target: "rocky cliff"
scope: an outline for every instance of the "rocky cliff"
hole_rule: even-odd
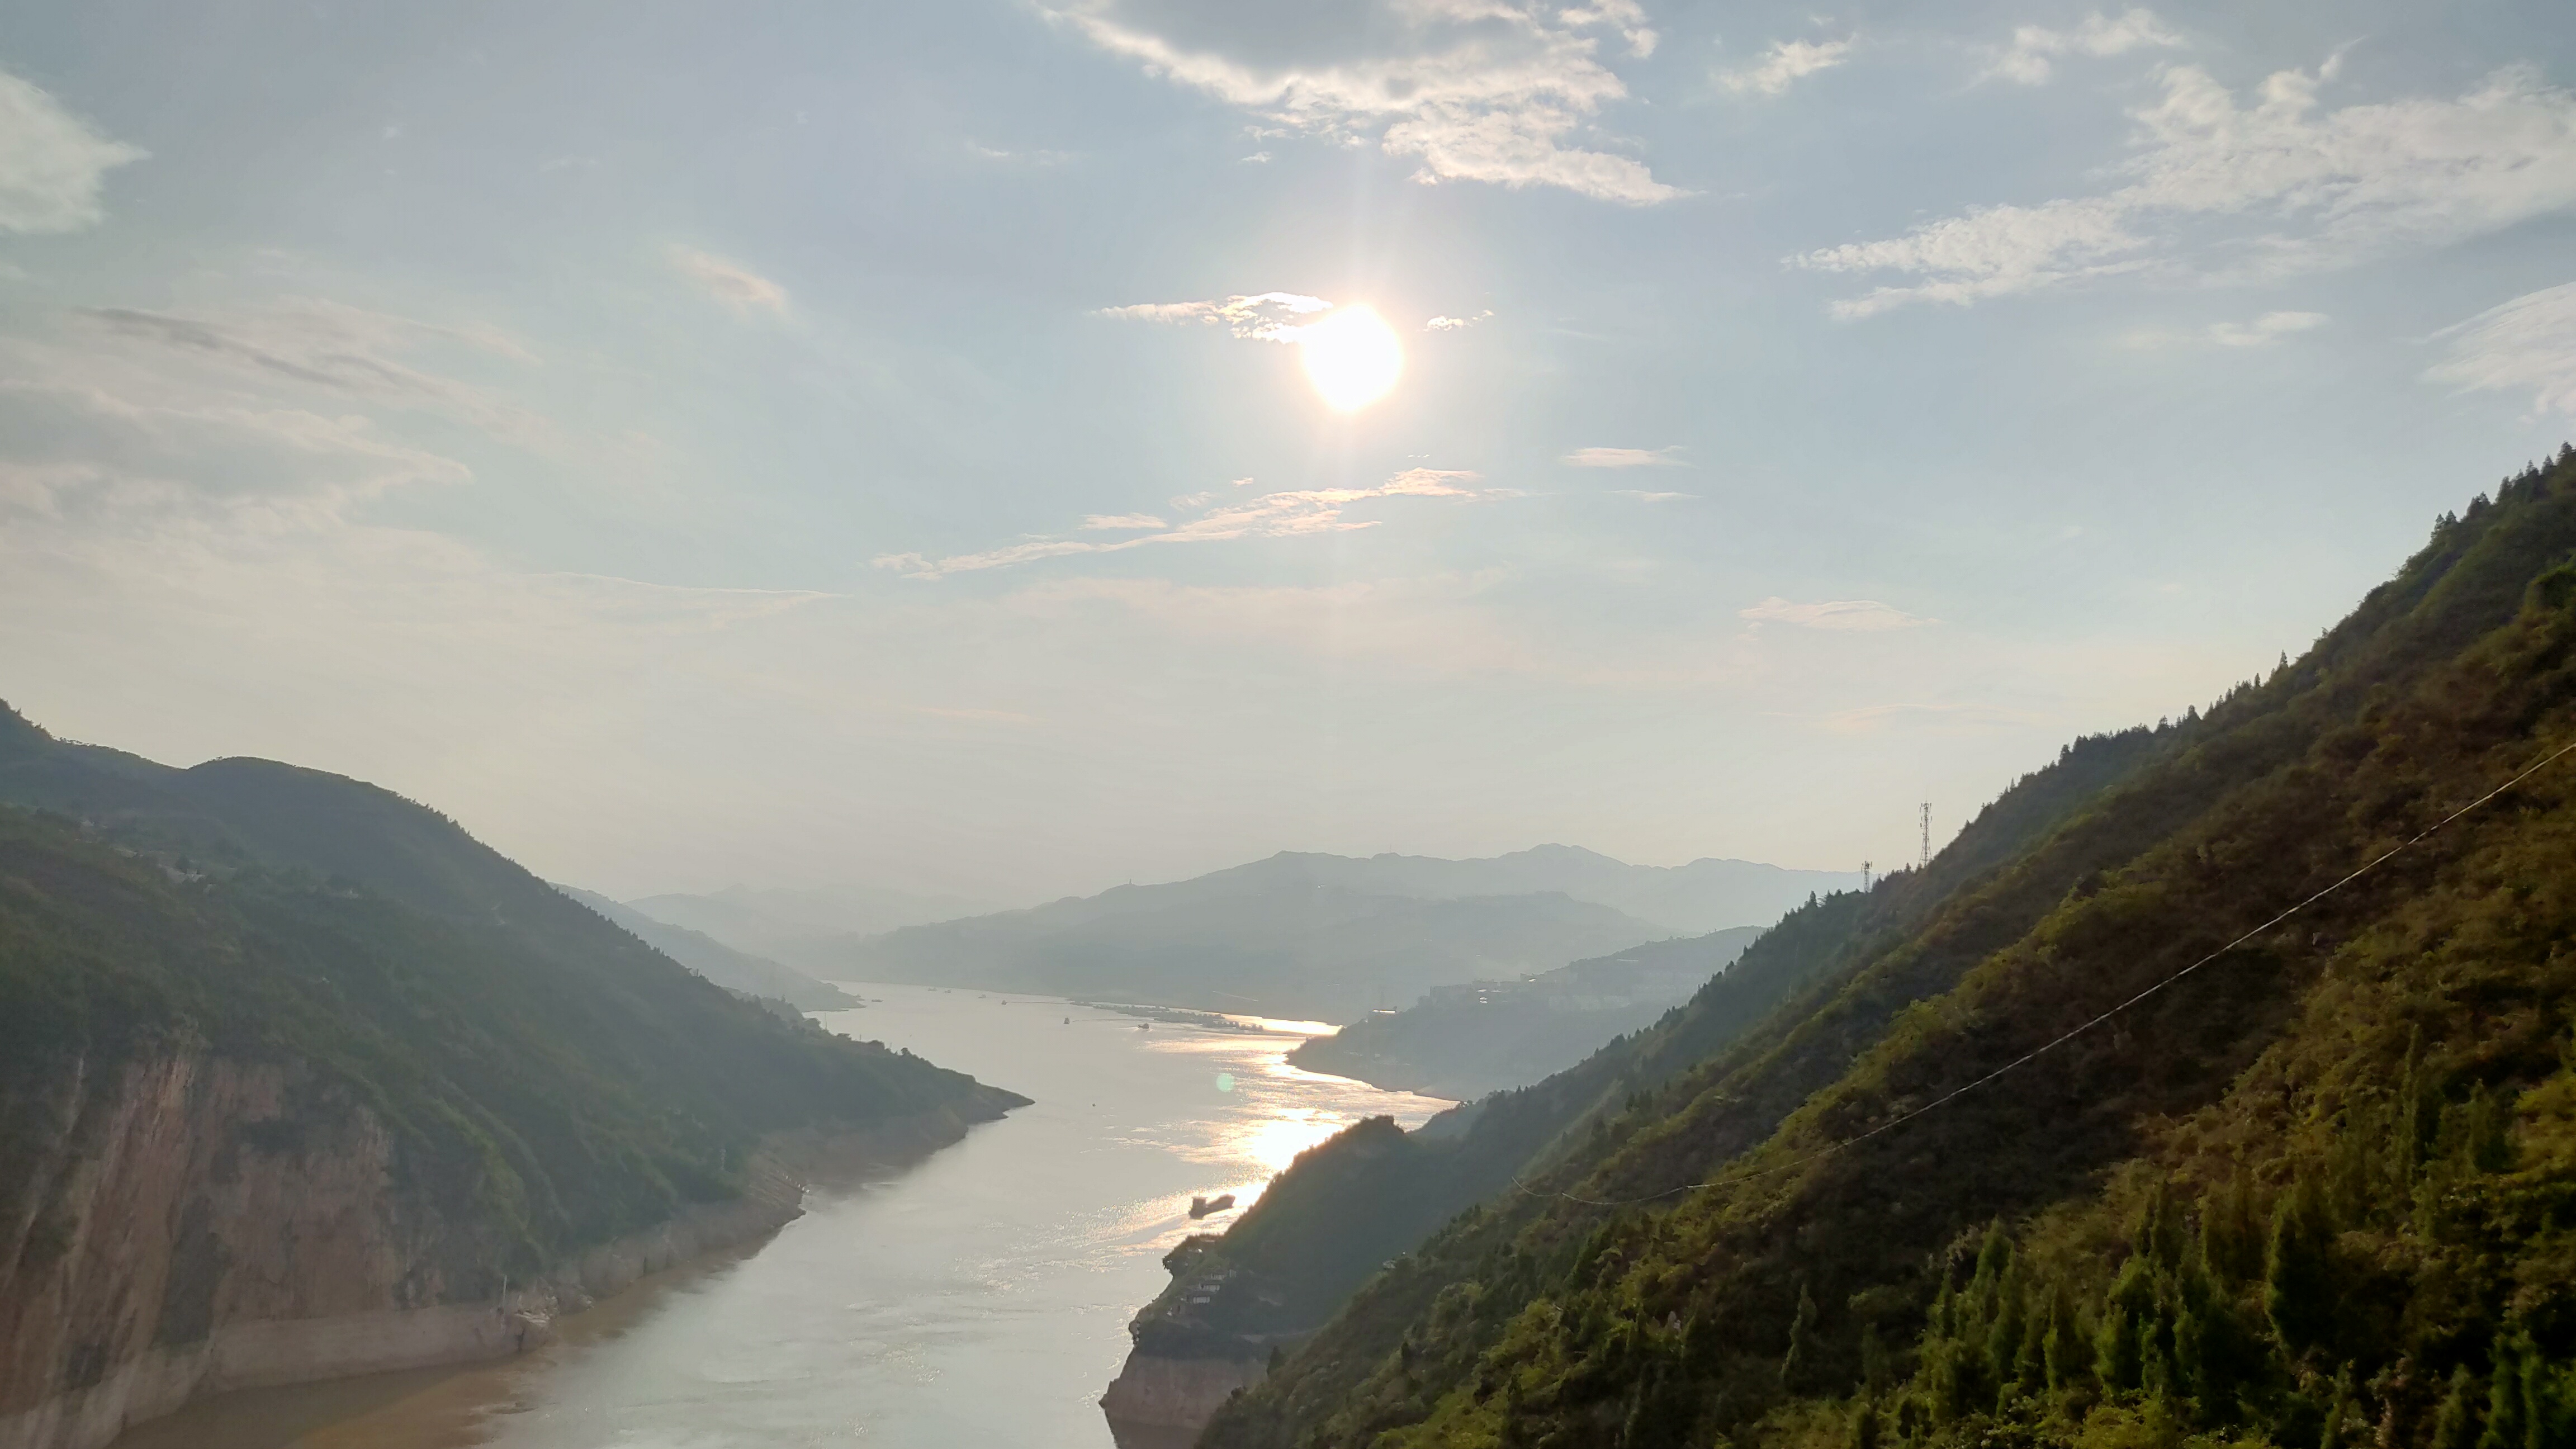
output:
[[[685,1206],[663,1222],[566,1257],[531,1281],[511,1282],[487,1266],[501,1256],[490,1215],[459,1222],[406,1177],[387,1127],[369,1107],[285,1068],[184,1052],[126,1064],[101,1084],[78,1067],[55,1080],[49,1129],[13,1135],[6,1161],[34,1185],[13,1220],[0,1224],[0,1449],[95,1449],[131,1425],[217,1391],[510,1355],[547,1339],[549,1321],[661,1269],[774,1230],[801,1213],[801,1165],[929,1149],[963,1134],[966,1116],[936,1112],[846,1135],[809,1130],[781,1139],[748,1174],[740,1198]]]
[[[181,771],[52,738],[0,705],[0,1449],[91,1449],[131,1423],[213,1390],[503,1354],[523,1346],[558,1311],[699,1251],[766,1232],[797,1214],[806,1154],[856,1139],[869,1151],[933,1146],[1026,1100],[879,1043],[855,1041],[731,995],[562,895],[432,811],[361,783],[262,761],[222,761]]]

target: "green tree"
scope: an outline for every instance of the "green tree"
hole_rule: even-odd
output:
[[[2276,1208],[2267,1255],[2264,1307],[2268,1318],[2283,1344],[2296,1353],[2324,1345],[2332,1335],[2337,1295],[2337,1277],[2333,1259],[2332,1232],[2320,1191],[2312,1178],[2303,1172]]]

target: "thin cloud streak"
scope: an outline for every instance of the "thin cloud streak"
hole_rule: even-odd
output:
[[[1395,497],[1474,499],[1507,496],[1499,490],[1480,490],[1458,486],[1479,479],[1475,472],[1415,468],[1398,473],[1377,487],[1281,491],[1209,509],[1200,516],[1143,536],[1110,542],[1069,539],[1040,539],[980,552],[933,559],[916,551],[881,555],[870,562],[910,579],[934,581],[956,574],[1011,567],[1055,557],[1122,552],[1147,545],[1217,542],[1253,537],[1276,538],[1352,531],[1378,526],[1380,520],[1345,520],[1342,511],[1352,503]],[[1175,500],[1176,506],[1204,507],[1212,495]]]
[[[2534,413],[2555,413],[2576,417],[2576,282],[2522,295],[2444,331],[2451,340],[2451,356],[2424,373],[2427,381],[2450,384],[2464,391],[2530,391]]]

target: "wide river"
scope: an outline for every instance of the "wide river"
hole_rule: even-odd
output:
[[[560,1344],[504,1363],[226,1395],[133,1431],[115,1449],[751,1449],[878,1444],[936,1449],[1105,1449],[1112,1441],[1095,1401],[1126,1355],[1125,1323],[1169,1281],[1158,1259],[1190,1229],[1189,1197],[1232,1192],[1245,1204],[1298,1152],[1363,1116],[1391,1114],[1410,1127],[1448,1104],[1297,1070],[1282,1060],[1304,1033],[1288,1022],[1241,1035],[1137,1020],[1038,998],[859,984],[869,1006],[817,1018],[850,1036],[884,1040],[1037,1100],[909,1169],[808,1201],[806,1215],[750,1251],[673,1273],[563,1322]]]

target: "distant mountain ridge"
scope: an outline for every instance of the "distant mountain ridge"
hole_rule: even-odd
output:
[[[1675,867],[1635,866],[1588,849],[1551,843],[1495,857],[1458,860],[1386,853],[1364,858],[1289,851],[1212,876],[1273,872],[1377,893],[1436,899],[1556,892],[1575,900],[1608,906],[1679,935],[1696,935],[1737,926],[1769,924],[1809,897],[1857,887],[1860,873],[1793,869],[1728,858],[1702,858]]]
[[[859,1003],[847,993],[768,958],[736,949],[698,931],[666,923],[607,897],[557,883],[556,888],[691,970],[728,989],[788,1003],[806,1011],[852,1007]]]
[[[1488,860],[1459,861],[1389,854],[1363,859],[1293,851],[1179,882],[1126,886],[1023,910],[924,925],[843,943],[807,968],[834,979],[899,981],[1149,1001],[1164,1004],[1339,1021],[1410,1005],[1431,987],[1483,979],[1512,979],[1704,928],[1765,924],[1812,894],[1856,883],[1856,877],[1713,859],[1675,868],[1634,867],[1584,849],[1544,846]],[[1658,910],[1643,917],[1620,902]]]
[[[1361,1080],[1388,1090],[1408,1090],[1464,1102],[1537,1083],[1581,1062],[1617,1037],[1652,1026],[1730,965],[1767,928],[1746,925],[1704,935],[1636,946],[1614,957],[1579,961],[1494,990],[1452,986],[1391,1015],[1369,1017],[1330,1035],[1312,1038],[1288,1053],[1292,1066]]]
[[[756,888],[737,884],[711,893],[667,893],[635,898],[623,904],[656,921],[696,932],[726,946],[810,972],[818,961],[827,962],[848,937],[880,934],[908,926],[966,917],[990,910],[992,905],[960,896],[928,894],[864,885],[825,889]]]

